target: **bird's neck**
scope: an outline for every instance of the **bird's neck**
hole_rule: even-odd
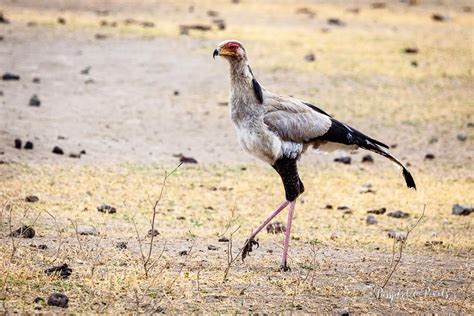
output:
[[[234,60],[234,61],[230,62],[230,74],[231,92],[233,93],[239,91],[245,90],[252,89],[252,83],[253,75],[250,69],[249,62],[245,59]]]

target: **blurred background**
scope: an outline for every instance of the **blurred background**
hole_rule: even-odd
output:
[[[5,159],[28,161],[58,161],[51,151],[57,145],[67,154],[85,152],[80,161],[96,162],[139,161],[175,161],[178,154],[196,157],[197,161],[234,163],[254,160],[239,149],[228,114],[229,81],[226,61],[211,59],[212,51],[221,40],[233,38],[243,41],[256,76],[267,89],[280,94],[289,94],[316,104],[338,118],[389,144],[400,145],[395,151],[414,163],[421,163],[427,153],[459,166],[471,161],[472,147],[462,141],[472,137],[473,88],[472,73],[472,3],[468,1],[235,1],[44,1],[4,0],[1,6],[3,21],[0,25],[0,70],[22,77],[19,81],[2,81],[0,140]],[[34,151],[17,151],[12,149],[14,138],[34,142]]]

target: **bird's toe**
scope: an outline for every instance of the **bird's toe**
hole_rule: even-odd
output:
[[[286,262],[285,262],[281,264],[280,267],[280,271],[283,272],[291,271],[291,269]]]
[[[249,239],[247,239],[242,250],[242,260],[243,260],[249,255],[251,251],[252,253],[253,247],[253,246],[257,246],[257,248],[259,247],[259,243],[253,239],[247,240]]]

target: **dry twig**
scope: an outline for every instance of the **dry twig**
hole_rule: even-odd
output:
[[[392,259],[390,265],[390,270],[380,288],[383,291],[390,280],[399,267],[401,262],[402,256],[410,234],[418,225],[424,217],[425,213],[426,204],[425,204],[421,215],[415,224],[414,223],[411,227],[407,227],[405,238],[401,240],[395,240],[393,247]],[[395,247],[398,242],[399,244],[398,255],[395,259]],[[380,295],[378,295],[374,292],[376,298],[380,298]]]

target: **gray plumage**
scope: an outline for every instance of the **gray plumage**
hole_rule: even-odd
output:
[[[232,40],[220,43],[214,54],[222,56],[228,60],[230,65],[230,94],[231,118],[236,129],[239,142],[246,151],[262,160],[274,165],[275,161],[284,156],[293,159],[299,159],[308,148],[313,148],[328,151],[336,149],[356,149],[360,147],[377,153],[388,158],[403,168],[408,187],[415,187],[413,179],[403,164],[388,152],[388,146],[367,136],[353,128],[336,120],[320,109],[306,102],[290,97],[277,95],[269,91],[260,85],[254,76],[247,59],[246,53],[241,43]]]

